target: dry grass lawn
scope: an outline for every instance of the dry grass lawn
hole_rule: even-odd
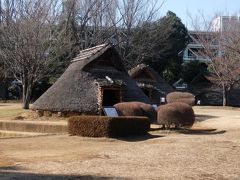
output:
[[[0,103],[0,119],[6,119],[11,118],[20,114],[24,113],[28,113],[30,111],[26,110],[25,110],[21,108],[21,104],[19,103]]]
[[[71,179],[75,178],[82,179],[205,179],[240,179],[240,109],[236,108],[202,107],[195,107],[194,110],[198,120],[191,131],[162,131],[155,128],[149,135],[119,139],[97,138],[89,138],[61,135],[38,137],[20,138],[0,139],[0,178],[11,179],[44,179]]]

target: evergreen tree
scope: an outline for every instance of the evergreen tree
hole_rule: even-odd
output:
[[[187,63],[182,66],[181,78],[186,82],[187,82],[187,83],[192,81],[198,74],[208,72],[208,71],[207,67],[208,68],[207,64],[199,62],[200,61],[192,61]]]
[[[132,49],[132,54],[129,59],[129,63],[135,65],[141,62],[148,64],[152,67],[158,72],[162,75],[167,78],[168,81],[172,82],[179,78],[179,75],[181,71],[182,58],[179,54],[186,46],[188,39],[188,32],[186,28],[179,18],[173,12],[169,11],[166,15],[157,21],[150,23],[146,23],[141,26],[136,28],[133,34]]]

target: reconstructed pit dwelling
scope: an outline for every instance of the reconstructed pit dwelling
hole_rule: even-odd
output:
[[[104,44],[80,51],[78,56],[72,60],[70,65],[58,80],[38,99],[33,103],[32,109],[37,111],[39,115],[57,113],[59,116],[63,115],[65,116],[83,114],[88,114],[92,115],[101,114],[103,106],[111,106],[117,103],[125,101],[137,101],[149,103],[149,99],[148,98],[137,85],[135,81],[129,76],[117,51],[111,44]]]
[[[159,74],[150,67],[144,64],[140,64],[128,71],[129,75],[137,82],[137,84],[148,97],[150,101],[151,104],[154,104],[159,105],[160,103],[160,99],[161,97],[165,97],[166,95],[167,94],[174,91],[174,88],[170,85],[163,79],[159,76]]]

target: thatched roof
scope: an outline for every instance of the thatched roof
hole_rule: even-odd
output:
[[[222,105],[222,87],[216,82],[217,78],[215,74],[211,73],[199,73],[191,82],[188,87],[188,89],[191,93],[195,94],[198,99],[201,100],[201,104],[204,105]],[[228,91],[228,105],[235,106],[240,106],[240,89],[239,85],[235,85],[229,93]],[[216,83],[213,82],[215,81]]]
[[[77,57],[72,60],[70,65],[58,80],[37,100],[33,103],[33,109],[46,110],[51,111],[72,112],[76,112],[92,114],[96,114],[100,112],[99,97],[100,97],[98,87],[101,86],[115,86],[113,87],[120,86],[125,88],[124,95],[124,101],[137,101],[148,102],[148,98],[144,94],[137,86],[135,81],[128,76],[127,72],[124,67],[120,57],[115,49],[112,45],[108,44],[104,44],[97,46],[81,51]],[[103,60],[110,63],[113,67],[96,68],[96,64]],[[106,79],[107,76],[111,78],[111,81]]]
[[[161,78],[159,74],[150,67],[144,64],[139,64],[139,65],[128,71],[129,75],[134,79],[136,80],[139,86],[140,87],[145,88],[143,87],[150,88],[152,87],[154,89],[159,90],[159,92],[167,94],[168,93],[174,91],[174,88],[170,85],[162,78]],[[140,78],[141,74],[145,74],[145,76],[144,78]]]

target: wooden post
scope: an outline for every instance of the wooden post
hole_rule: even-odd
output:
[[[151,102],[152,100],[152,89],[149,89],[149,98]]]
[[[100,91],[100,103],[99,101],[100,109],[99,111],[101,112],[99,112],[101,117],[102,113],[102,109],[103,105],[102,107],[103,99],[104,88],[100,86],[99,85]]]
[[[120,88],[119,97],[120,95],[119,99],[121,103],[123,100],[122,93],[123,95],[122,90],[122,88]]]

